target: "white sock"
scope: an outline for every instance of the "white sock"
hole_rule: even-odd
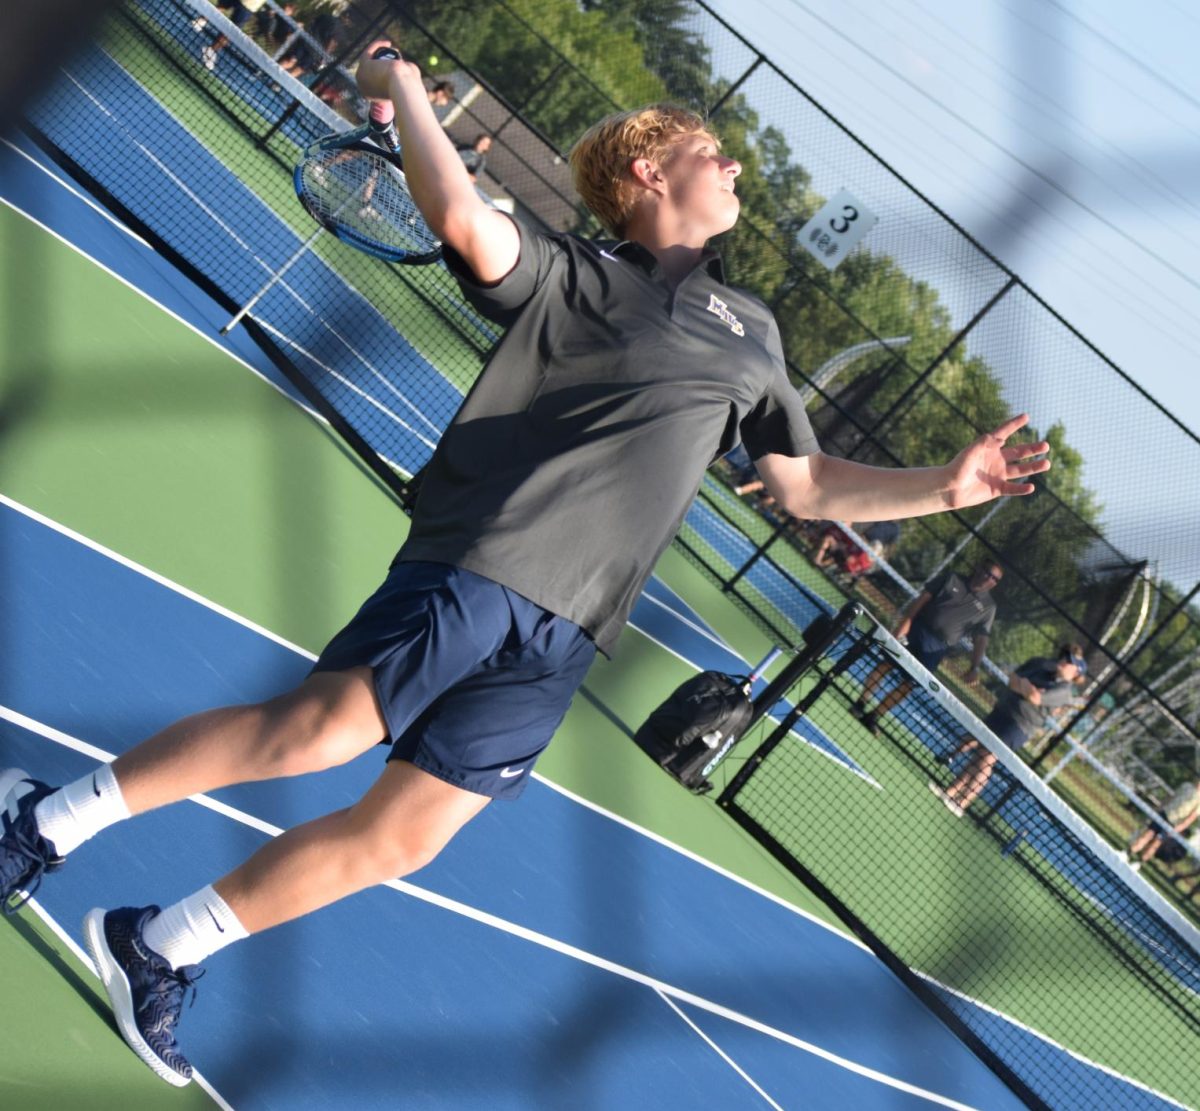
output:
[[[93,772],[51,794],[36,805],[33,813],[39,834],[51,842],[59,856],[66,856],[82,843],[110,825],[131,817],[110,764],[105,764]]]
[[[208,956],[226,946],[249,935],[232,910],[210,884],[192,895],[164,910],[146,925],[143,936],[146,945],[165,959],[174,969],[200,963]]]

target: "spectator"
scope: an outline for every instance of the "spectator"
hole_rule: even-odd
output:
[[[1180,786],[1163,805],[1159,812],[1159,819],[1150,821],[1128,848],[1127,855],[1135,869],[1158,855],[1166,839],[1177,840],[1171,835],[1184,833],[1200,819],[1200,781],[1190,781]]]
[[[435,107],[446,107],[451,103],[454,97],[454,86],[452,82],[446,80],[442,80],[434,83],[427,91],[429,103]]]
[[[471,145],[461,145],[457,147],[459,155],[467,169],[471,182],[476,181],[478,176],[483,173],[486,166],[486,156],[492,145],[492,137],[486,133],[480,133]]]
[[[946,572],[929,581],[908,607],[896,627],[895,633],[922,666],[936,674],[946,654],[967,635],[972,639],[971,665],[964,678],[971,685],[978,681],[978,669],[985,653],[997,608],[990,591],[1003,579],[1003,569],[995,561],[983,561],[966,581],[956,573]],[[906,678],[884,697],[873,711],[868,710],[867,701],[877,688],[890,666],[882,662],[867,678],[862,694],[850,709],[874,735],[880,733],[879,718],[893,710],[914,688]]]
[[[865,550],[840,527],[832,525],[824,531],[813,559],[818,567],[827,567],[835,563],[839,570],[855,579],[866,573],[872,566],[876,557],[884,555],[884,550],[900,537],[900,525],[893,521],[855,524],[854,529],[867,543]]]
[[[307,28],[307,34],[298,37],[289,52],[278,60],[281,67],[295,78],[318,69],[337,51],[341,26],[337,16],[329,11],[324,11],[315,17]]]
[[[258,21],[259,33],[269,49],[274,50],[284,47],[301,26],[295,15],[297,6],[294,0],[287,0],[277,8],[266,7],[260,11]]]
[[[232,2],[220,4],[230,11],[229,18],[236,27],[241,28],[264,7],[266,0],[232,0]],[[222,33],[212,43],[202,47],[200,53],[201,62],[207,70],[214,70],[220,53],[229,45],[229,38]],[[202,16],[191,22],[192,29],[201,32],[207,26],[207,22]]]
[[[1084,680],[1087,670],[1082,648],[1076,644],[1062,645],[1056,659],[1036,658],[1028,661],[1009,676],[1008,685],[984,723],[1003,742],[1014,751],[1018,751],[1041,726],[1047,711],[1059,711],[1076,699],[1075,684]],[[961,816],[986,785],[996,762],[995,754],[979,745],[975,738],[968,736],[948,758],[947,764],[960,754],[975,751],[972,759],[946,790],[930,780],[929,787],[956,816]]]

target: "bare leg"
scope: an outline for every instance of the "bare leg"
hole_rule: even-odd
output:
[[[1150,843],[1156,839],[1156,833],[1153,827],[1146,827],[1141,833],[1133,842],[1129,847],[1128,853],[1132,856],[1137,854],[1147,847]]]
[[[912,692],[913,684],[905,678],[891,691],[886,695],[876,708],[875,712],[876,716],[883,716],[889,712]]]
[[[463,790],[402,761],[393,761],[359,803],[289,830],[260,849],[242,865],[213,885],[251,934],[308,913],[372,885],[416,871],[432,860],[457,831],[490,801],[488,797]]]
[[[947,789],[946,794],[964,809],[979,795],[990,779],[996,760],[995,754],[985,750],[978,750],[967,767]]]
[[[369,668],[362,667],[340,672],[323,672],[309,677],[297,689],[265,703],[211,710],[180,720],[115,760],[113,770],[131,814],[137,814],[187,797],[237,783],[297,775],[345,763],[385,738],[387,729],[375,695]]]
[[[865,707],[866,701],[874,692],[881,682],[890,667],[887,663],[879,663],[871,672],[866,679],[859,700],[860,705]]]
[[[1140,852],[1141,860],[1147,862],[1153,859],[1162,845],[1164,839],[1158,835],[1152,834],[1150,839]]]

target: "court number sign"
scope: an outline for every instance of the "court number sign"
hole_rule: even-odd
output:
[[[849,191],[843,189],[828,201],[802,228],[800,234],[800,244],[831,272],[846,256],[876,225],[878,217]]]

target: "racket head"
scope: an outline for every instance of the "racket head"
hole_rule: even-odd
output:
[[[301,204],[317,222],[348,245],[385,261],[422,266],[441,258],[441,245],[429,228],[411,196],[398,157],[365,139],[368,126],[318,141],[309,148],[294,172],[294,185]]]

